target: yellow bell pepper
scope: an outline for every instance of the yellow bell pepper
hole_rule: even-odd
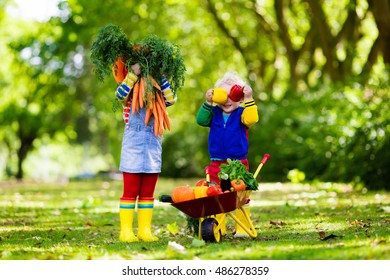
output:
[[[198,198],[207,197],[207,191],[208,187],[206,186],[197,186],[194,188],[195,198]]]
[[[227,91],[223,88],[214,88],[213,92],[213,96],[212,98],[213,102],[220,104],[225,104],[228,100],[228,95]]]

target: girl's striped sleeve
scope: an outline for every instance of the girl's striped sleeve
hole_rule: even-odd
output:
[[[138,76],[133,73],[134,72],[129,71],[126,76],[122,83],[120,84],[116,90],[115,94],[116,98],[120,101],[122,101],[127,97],[134,85],[138,78]]]
[[[172,90],[170,84],[164,75],[162,78],[162,84],[161,88],[164,99],[167,107],[172,105],[177,101],[177,97],[176,93]]]

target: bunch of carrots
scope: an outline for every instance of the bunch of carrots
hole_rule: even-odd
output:
[[[152,82],[153,88],[149,90],[147,83],[146,77],[141,76],[133,86],[132,93],[124,100],[126,105],[131,97],[132,110],[131,114],[135,114],[140,108],[144,108],[146,105],[145,125],[148,124],[152,116],[154,117],[154,132],[155,136],[163,134],[163,130],[167,129],[170,130],[170,123],[168,115],[166,109],[165,101],[160,86],[153,77],[149,75],[148,79]],[[127,70],[121,58],[118,59],[115,64],[112,68],[113,75],[117,83],[121,83],[124,79],[127,74]]]

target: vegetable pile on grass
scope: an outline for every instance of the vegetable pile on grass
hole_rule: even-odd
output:
[[[108,24],[100,29],[96,38],[91,47],[91,60],[95,66],[95,72],[99,80],[102,81],[109,75],[113,74],[117,83],[121,83],[132,65],[139,63],[141,70],[140,76],[133,88],[127,99],[124,100],[122,106],[132,101],[132,112],[133,114],[145,105],[147,109],[147,116],[146,125],[152,114],[155,118],[155,122],[158,127],[155,131],[161,134],[163,129],[169,129],[169,123],[165,108],[165,104],[161,89],[161,82],[163,75],[170,82],[171,88],[175,92],[184,85],[185,75],[186,69],[178,45],[171,43],[152,34],[139,41],[130,41],[122,29],[114,24]],[[115,99],[113,110],[116,111],[121,104]]]
[[[218,173],[219,179],[224,180],[229,179],[230,181],[239,180],[243,180],[246,186],[246,190],[258,190],[258,183],[254,177],[254,175],[246,169],[246,167],[241,161],[237,160],[235,160],[227,159],[227,163],[220,166],[220,172]]]

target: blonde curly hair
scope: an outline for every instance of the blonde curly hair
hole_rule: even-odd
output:
[[[230,72],[226,72],[222,78],[216,81],[215,86],[216,87],[220,87],[225,84],[231,86],[235,85],[236,84],[242,87],[246,85],[245,81],[235,72],[233,71],[228,71]]]

